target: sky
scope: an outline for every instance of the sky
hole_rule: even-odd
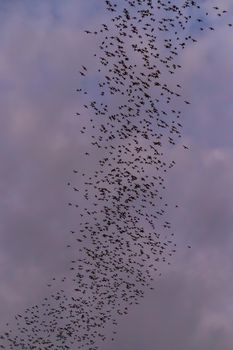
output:
[[[68,272],[69,252],[64,248],[69,240],[69,230],[79,225],[77,215],[67,205],[72,195],[66,185],[73,175],[72,170],[80,165],[80,154],[88,147],[87,140],[80,138],[80,123],[74,115],[82,102],[75,91],[80,83],[79,67],[83,64],[92,64],[97,43],[83,34],[83,30],[94,28],[109,16],[97,1],[68,0],[35,1],[13,0],[0,3],[0,93],[1,122],[0,135],[0,208],[0,329],[4,329],[4,324],[27,307],[41,301],[48,293],[47,283],[52,276],[62,276]],[[180,204],[177,211],[170,209],[169,215],[177,245],[177,253],[173,256],[171,265],[162,266],[162,276],[154,280],[155,290],[148,293],[140,305],[135,306],[127,317],[121,318],[115,342],[100,345],[102,350],[139,350],[144,349],[173,350],[231,350],[233,342],[233,309],[232,305],[233,285],[232,275],[233,271],[233,143],[232,139],[233,119],[233,59],[232,31],[225,24],[233,20],[233,9],[230,1],[221,0],[221,7],[229,10],[226,20],[219,20],[215,32],[209,31],[199,36],[198,43],[186,47],[181,58],[182,67],[179,78],[185,95],[192,104],[183,108],[183,142],[189,146],[188,152],[177,146],[167,151],[177,165],[171,169],[166,181],[168,202]],[[211,2],[205,1],[207,9]],[[187,249],[189,243],[193,248]]]

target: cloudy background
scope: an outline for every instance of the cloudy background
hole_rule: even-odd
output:
[[[79,167],[80,153],[87,147],[84,139],[80,139],[79,123],[74,116],[81,102],[75,91],[79,84],[79,66],[84,63],[91,64],[96,43],[83,34],[83,30],[92,28],[106,20],[106,14],[97,1],[60,0],[42,1],[1,1],[0,10],[0,93],[1,118],[0,135],[0,307],[0,329],[4,329],[4,324],[27,307],[42,300],[48,293],[47,283],[53,275],[59,278],[68,272],[69,252],[64,248],[69,240],[69,231],[78,225],[77,213],[68,207],[71,196],[66,184],[73,176],[72,169]],[[219,21],[214,32],[208,31],[200,36],[198,44],[188,47],[182,55],[182,70],[179,81],[192,104],[183,109],[184,138],[182,142],[190,146],[189,152],[175,146],[171,151],[171,156],[176,162],[167,179],[167,197],[173,203],[179,203],[179,208],[170,214],[177,245],[177,253],[172,259],[172,265],[162,267],[163,275],[155,280],[155,289],[126,317],[121,320],[115,343],[102,345],[101,350],[139,350],[143,349],[174,350],[188,349],[193,350],[231,350],[233,342],[233,278],[233,140],[232,136],[233,124],[233,54],[232,31],[226,24],[233,20],[233,11],[230,7],[230,2],[221,0],[221,7],[229,9],[228,17]],[[187,249],[189,243],[193,248]]]

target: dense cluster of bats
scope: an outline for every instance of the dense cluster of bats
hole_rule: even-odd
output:
[[[132,306],[139,303],[145,292],[152,288],[155,273],[159,274],[160,261],[170,264],[169,258],[177,250],[170,230],[171,225],[166,215],[167,203],[163,196],[165,174],[175,165],[174,161],[168,161],[164,150],[180,144],[181,130],[182,106],[190,102],[182,100],[181,87],[177,82],[176,73],[181,67],[179,63],[184,47],[198,41],[190,35],[190,27],[195,32],[215,29],[208,25],[208,13],[198,5],[198,1],[123,0],[116,3],[105,1],[106,9],[110,15],[107,24],[102,24],[98,31],[85,30],[85,34],[96,36],[99,46],[95,56],[97,68],[95,79],[97,83],[95,92],[99,96],[94,100],[89,99],[90,93],[84,88],[83,79],[87,79],[89,68],[83,65],[80,70],[80,86],[77,90],[85,102],[82,108],[76,115],[84,125],[80,130],[81,136],[89,140],[89,149],[85,151],[83,165],[96,161],[93,171],[83,170],[81,164],[73,171],[75,180],[69,180],[68,187],[77,194],[77,205],[74,201],[69,203],[80,217],[80,227],[76,230],[71,230],[71,238],[68,247],[74,256],[69,268],[69,274],[62,279],[58,288],[40,303],[15,316],[15,324],[9,325],[0,337],[0,348],[26,350],[71,349],[98,350],[100,341],[109,338],[113,340],[120,317],[126,314]],[[220,17],[226,12],[217,7],[212,7],[210,11]],[[54,277],[48,287],[53,287]]]

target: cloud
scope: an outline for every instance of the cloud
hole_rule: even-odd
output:
[[[62,5],[65,14],[58,24],[46,2],[41,2],[38,11],[33,16],[23,3],[7,9],[6,20],[1,23],[0,69],[1,109],[2,120],[0,134],[0,142],[2,151],[0,156],[2,165],[0,186],[2,207],[1,214],[1,247],[0,256],[2,260],[1,275],[1,321],[10,316],[29,303],[37,301],[46,292],[45,284],[52,274],[63,274],[66,270],[69,257],[64,248],[67,243],[67,235],[75,221],[68,210],[67,202],[71,199],[66,186],[73,167],[79,163],[78,159],[81,147],[77,138],[78,123],[74,116],[79,104],[75,91],[78,80],[77,69],[89,49],[85,36],[79,33],[79,26],[68,22],[71,7]],[[78,19],[81,13],[76,10]],[[82,46],[82,54],[79,53]]]
[[[81,154],[88,142],[78,136],[79,122],[73,116],[78,109],[80,102],[74,91],[80,83],[78,73],[79,66],[88,59],[90,46],[94,49],[96,44],[81,33],[80,28],[94,27],[101,18],[101,6],[87,2],[83,3],[59,1],[55,7],[55,2],[39,1],[36,5],[21,1],[8,6],[1,11],[0,82],[1,123],[0,138],[1,183],[0,188],[2,207],[0,215],[1,234],[0,239],[1,319],[2,323],[27,306],[40,300],[47,292],[46,283],[52,275],[61,276],[67,272],[68,253],[64,250],[69,230],[78,225],[79,220],[73,211],[69,212],[67,205],[71,195],[66,188],[66,182],[72,177],[71,170],[80,164]],[[183,56],[183,81],[185,93],[190,96],[193,102],[184,123],[187,141],[193,146],[190,152],[181,152],[179,147],[169,151],[177,163],[167,181],[167,196],[171,202],[180,202],[176,213],[170,204],[170,212],[176,234],[177,254],[170,269],[164,267],[164,273],[160,281],[156,280],[156,290],[145,299],[141,306],[131,312],[130,318],[120,321],[118,340],[110,345],[105,343],[101,349],[145,349],[156,348],[163,350],[186,348],[192,350],[232,349],[232,319],[231,298],[233,286],[229,278],[232,271],[232,182],[233,176],[232,159],[232,125],[231,78],[232,64],[231,32],[226,29],[219,29],[217,33],[206,35],[196,47],[187,49]],[[191,251],[186,248],[188,241],[192,246]]]
[[[114,350],[120,347],[124,349],[136,349],[156,347],[163,350],[187,348],[192,350],[205,349],[219,349],[230,350],[232,346],[232,308],[230,308],[233,285],[229,277],[232,272],[232,210],[233,204],[231,186],[233,172],[232,159],[233,154],[218,150],[205,151],[198,149],[187,156],[174,171],[171,181],[175,184],[171,196],[175,198],[180,197],[179,212],[174,218],[173,227],[176,233],[177,243],[177,254],[172,259],[171,267],[164,268],[163,278],[155,280],[155,291],[146,297],[141,306],[134,310],[127,320],[122,320],[119,327],[119,333],[117,343],[110,348]],[[219,187],[216,185],[225,183],[221,186],[223,193],[219,195]],[[189,242],[193,247],[189,250],[184,242]],[[103,346],[104,350],[111,347],[109,343]],[[210,174],[215,174],[211,181]],[[185,180],[185,176],[189,176],[189,180]],[[223,171],[215,171],[219,168]],[[223,205],[224,201],[228,202]]]

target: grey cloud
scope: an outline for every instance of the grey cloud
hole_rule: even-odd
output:
[[[81,151],[85,148],[85,140],[80,141],[78,134],[78,121],[72,118],[79,106],[79,100],[74,92],[79,82],[76,73],[80,64],[86,59],[89,48],[83,35],[77,31],[86,25],[83,12],[90,13],[90,4],[80,8],[76,1],[71,1],[69,5],[60,2],[59,11],[55,14],[47,3],[43,2],[38,13],[34,9],[25,10],[24,3],[7,11],[7,21],[1,23],[2,43],[0,58],[1,120],[0,140],[1,148],[1,182],[0,186],[1,200],[0,274],[1,282],[1,324],[25,307],[41,299],[47,292],[46,283],[53,274],[59,276],[66,273],[66,263],[69,258],[64,248],[69,230],[78,225],[78,220],[65,204],[72,198],[65,185],[71,174],[71,170],[79,164]],[[227,310],[230,304],[233,286],[229,279],[231,275],[232,187],[232,154],[224,148],[214,153],[212,149],[203,150],[193,146],[193,151],[186,153],[171,151],[177,163],[168,180],[168,198],[172,201],[178,200],[180,207],[176,213],[170,209],[179,250],[171,268],[164,268],[163,278],[155,282],[155,292],[147,297],[141,306],[131,312],[129,318],[120,320],[119,334],[115,343],[102,345],[102,349],[154,349],[227,350],[232,348],[232,334],[229,326],[232,322],[232,310]],[[188,62],[182,78],[187,84],[187,92],[195,102],[192,114],[186,121],[187,139],[192,143],[213,147],[214,141],[225,146],[225,132],[230,146],[231,122],[228,118],[231,114],[230,89],[220,95],[221,89],[208,90],[220,76],[220,70],[226,80],[231,75],[231,60],[222,68],[222,55],[217,56],[208,71],[209,59],[218,50],[212,38],[212,46],[204,46],[211,40],[209,35],[201,46],[195,51],[200,60],[190,62],[192,51],[183,58]],[[199,92],[199,86],[190,83],[196,73],[198,82],[205,71],[205,83]],[[226,125],[220,134],[220,122],[216,121],[220,112]],[[217,42],[229,40],[222,31]],[[92,8],[92,27],[98,21]],[[213,110],[218,105],[222,105],[212,120]],[[186,249],[187,241],[193,246],[190,252]],[[33,21],[30,16],[34,10]],[[197,130],[204,125],[203,130]]]
[[[70,259],[65,248],[69,233],[75,222],[68,210],[67,204],[70,199],[70,194],[66,187],[73,166],[78,164],[80,147],[77,135],[78,124],[74,117],[78,104],[75,88],[77,81],[74,71],[82,58],[78,49],[82,45],[82,52],[85,57],[85,45],[83,36],[77,36],[77,29],[67,23],[63,30],[62,23],[58,29],[54,30],[49,20],[49,11],[33,22],[27,12],[13,10],[8,15],[8,23],[2,23],[2,37],[4,38],[0,56],[0,67],[2,83],[1,106],[2,123],[1,128],[1,188],[1,254],[3,261],[1,272],[1,321],[8,317],[32,302],[36,302],[46,292],[45,285],[52,274],[59,275],[66,272],[66,262]]]

